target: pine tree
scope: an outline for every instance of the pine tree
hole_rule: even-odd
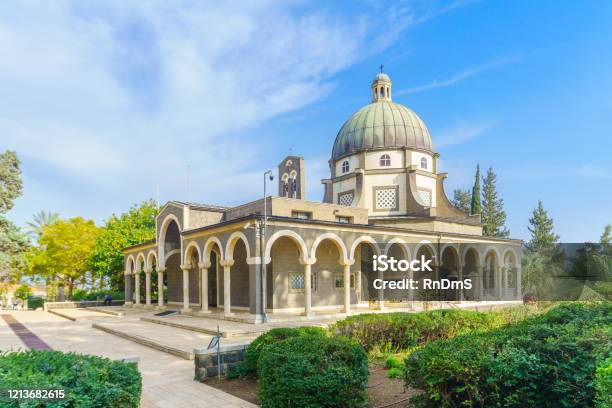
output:
[[[481,193],[480,184],[480,168],[478,163],[477,166],[474,185],[472,189],[472,194],[470,212],[471,215],[481,214],[481,204],[480,197]]]
[[[507,237],[510,233],[505,226],[506,214],[503,208],[503,199],[499,198],[497,193],[496,186],[497,177],[490,166],[486,175],[482,180],[483,181],[482,204],[482,215],[483,233],[485,236],[502,237]]]
[[[469,190],[455,189],[453,198],[452,203],[456,208],[467,213],[471,212],[470,211],[470,204],[471,196]]]
[[[609,224],[605,226],[605,228],[604,232],[600,238],[600,243],[605,244],[612,244],[612,224]]]
[[[554,224],[553,219],[549,217],[547,212],[544,208],[541,200],[539,200],[537,207],[532,211],[532,216],[529,220],[529,224],[528,229],[531,234],[531,240],[526,245],[529,250],[534,252],[549,248],[553,246],[558,241],[559,237],[553,231]]]

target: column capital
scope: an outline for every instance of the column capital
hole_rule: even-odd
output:
[[[156,266],[156,272],[158,273],[162,273],[166,271],[166,268],[164,267],[157,268]]]
[[[315,263],[316,263],[316,258],[312,257],[313,258],[301,258],[301,256],[298,260],[300,264],[305,265],[311,265]]]
[[[127,270],[126,270],[123,272],[125,273],[123,274],[128,276],[132,274],[131,271]]]
[[[339,263],[343,266],[352,266],[355,262],[355,260],[353,259],[343,259],[345,260],[340,260]]]
[[[203,262],[199,262],[198,265],[199,268],[202,269],[206,268],[207,269],[211,267],[212,263],[209,261],[201,261]]]
[[[145,268],[142,270],[146,273],[144,274],[148,274],[152,273],[153,269],[151,268]]]
[[[221,266],[225,267],[229,267],[233,266],[235,261],[232,259],[225,259],[227,260],[223,260],[220,262]]]
[[[185,264],[181,264],[180,266],[180,269],[184,271],[187,270],[187,271],[191,269],[192,267],[193,266],[189,263]]]

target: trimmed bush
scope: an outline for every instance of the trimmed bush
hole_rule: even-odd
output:
[[[299,327],[297,328],[278,328],[272,329],[256,338],[245,350],[244,357],[244,363],[236,368],[230,376],[234,378],[238,376],[257,376],[258,360],[261,353],[266,347],[286,339],[293,337],[315,336],[324,338],[327,334],[325,330],[319,327]]]
[[[53,408],[66,407],[93,408],[138,407],[140,402],[141,388],[141,376],[135,364],[116,361],[101,357],[56,351],[44,351],[30,350],[22,352],[7,352],[0,354],[0,390],[17,389],[56,389],[65,391],[66,396],[64,400],[43,402],[45,407]],[[15,406],[14,401],[9,401],[4,393],[0,395],[0,406]],[[35,402],[21,402],[19,406],[23,408],[33,408],[41,406],[41,401]]]
[[[42,297],[34,296],[29,296],[28,299],[28,308],[34,310],[38,308],[42,308],[44,304],[44,300]]]
[[[609,358],[596,369],[595,384],[596,393],[595,402],[595,408],[612,408],[612,358]]]
[[[110,294],[113,300],[124,300],[124,292],[120,291],[112,291],[108,290],[96,291],[76,290],[73,294],[72,301],[103,301],[105,295]]]
[[[339,335],[344,335],[355,339],[368,351],[379,347],[394,351],[404,350],[423,345],[433,340],[450,338],[462,334],[493,329],[509,322],[520,320],[535,312],[534,307],[525,307],[506,309],[494,312],[485,313],[472,311],[452,309],[436,310],[427,312],[413,313],[399,312],[395,313],[354,315],[338,322],[329,329]]]
[[[421,405],[429,407],[455,407],[459,406],[482,407],[592,407],[595,396],[595,370],[605,356],[609,356],[612,339],[612,303],[594,305],[568,304],[560,306],[543,315],[490,331],[458,336],[452,339],[434,341],[411,354],[405,361],[405,380],[408,385],[423,389],[425,393],[421,398]],[[605,389],[605,378],[602,382]]]
[[[258,362],[259,384],[259,398],[263,408],[272,407],[276,408],[291,407],[311,408],[328,407],[360,407],[364,405],[366,396],[365,390],[368,378],[368,360],[364,349],[357,343],[348,339],[319,336],[299,336],[285,339],[270,345],[263,350]]]

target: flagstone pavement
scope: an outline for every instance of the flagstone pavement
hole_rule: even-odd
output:
[[[53,349],[99,355],[114,359],[131,358],[139,358],[138,364],[143,380],[143,393],[141,403],[141,408],[170,408],[177,407],[224,408],[255,407],[255,405],[201,383],[194,381],[194,363],[184,359],[134,343],[130,341],[95,329],[91,327],[92,319],[72,321],[43,311],[0,311],[0,314],[9,314]],[[9,326],[5,319],[0,319],[0,350],[21,349],[27,348],[20,338]]]

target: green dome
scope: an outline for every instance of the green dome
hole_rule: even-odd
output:
[[[433,146],[429,132],[425,124],[413,111],[401,104],[381,100],[370,104],[362,108],[350,117],[341,128],[336,137],[332,153],[332,160],[337,160],[343,156],[367,150],[401,148],[405,147],[433,152]]]

